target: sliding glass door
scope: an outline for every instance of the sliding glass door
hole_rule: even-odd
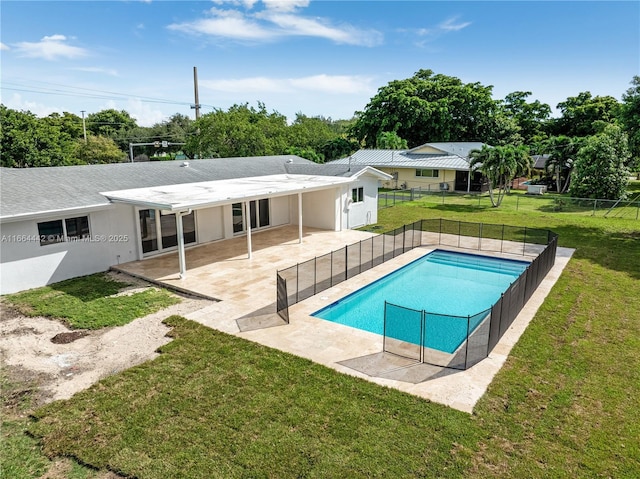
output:
[[[163,214],[158,210],[147,209],[139,211],[140,227],[143,254],[173,249],[177,248],[177,227],[175,214]],[[195,220],[195,212],[192,211],[189,215],[183,215],[183,236],[185,244],[196,243]]]

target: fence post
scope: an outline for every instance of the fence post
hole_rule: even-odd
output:
[[[424,349],[425,347],[424,334],[426,330],[426,310],[423,309],[421,314],[420,333],[420,339],[419,343],[420,347],[419,361],[424,364]]]
[[[346,245],[345,248],[345,273],[344,278],[345,276],[345,282],[348,278],[348,245]]]
[[[525,255],[526,249],[526,244],[527,232],[527,228],[525,225],[524,229],[524,233],[523,248],[523,256]]]
[[[479,251],[482,251],[482,241],[483,223],[480,223],[479,236]]]
[[[466,370],[467,369],[468,361],[468,355],[469,337],[470,321],[470,317],[468,314],[467,319],[467,332],[466,336],[465,353],[465,364],[464,369]]]
[[[317,257],[314,257],[314,295],[317,294]]]
[[[298,303],[299,299],[299,263],[297,263],[296,266],[296,303]]]
[[[403,227],[403,240],[402,244],[403,248],[402,247],[403,255],[405,252],[406,234],[406,224],[404,224]]]
[[[360,240],[359,245],[359,275],[362,271],[362,240]]]
[[[519,196],[520,198],[519,194],[517,197],[516,195],[516,211],[518,211],[519,207]]]
[[[458,249],[460,246],[460,241],[461,225],[461,221],[458,221]]]
[[[596,212],[597,199],[594,199],[594,204],[593,209],[592,216],[595,216]]]

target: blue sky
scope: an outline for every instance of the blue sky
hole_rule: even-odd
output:
[[[53,112],[92,113],[107,108],[125,109],[143,126],[149,126],[176,113],[194,116],[193,66],[198,67],[199,97],[203,114],[218,108],[226,109],[234,104],[263,102],[269,111],[278,111],[292,120],[297,112],[345,120],[364,108],[377,89],[391,81],[410,77],[421,68],[492,87],[496,100],[513,91],[532,91],[531,97],[555,107],[557,103],[584,91],[620,99],[635,74],[640,76],[640,2],[550,2],[495,2],[247,0],[229,1],[54,1],[42,2],[2,0],[0,46],[2,103],[11,108],[31,111],[40,116]]]

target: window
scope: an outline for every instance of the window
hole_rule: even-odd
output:
[[[41,246],[55,243],[64,242],[64,237],[63,224],[62,220],[53,220],[55,221],[50,221],[38,223],[38,228],[40,243]]]
[[[68,241],[76,241],[90,237],[89,223],[88,216],[77,217],[50,221],[38,223],[39,240],[41,246]]]
[[[87,215],[82,217],[70,218],[66,219],[65,222],[67,238],[70,240],[84,239],[89,237],[89,224]]]
[[[270,199],[262,199],[260,200],[253,200],[249,202],[249,215],[248,222],[244,215],[243,203],[236,203],[232,205],[233,227],[233,233],[239,233],[245,231],[245,226],[246,224],[250,225],[251,229],[257,229],[266,227],[270,225]]]
[[[175,214],[162,214],[159,210],[146,209],[139,211],[140,223],[140,230],[143,253],[148,253],[166,249],[176,247],[178,242],[177,233],[177,224]],[[196,243],[195,218],[195,213],[192,211],[191,213],[182,217],[184,244]]]
[[[363,187],[359,187],[357,188],[353,188],[352,191],[352,199],[353,203],[363,202],[364,200],[364,191]]]
[[[437,169],[416,169],[415,177],[439,178],[439,170]]]

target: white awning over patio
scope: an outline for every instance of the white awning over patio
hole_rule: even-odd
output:
[[[113,202],[126,203],[146,208],[151,208],[175,212],[241,202],[270,197],[282,196],[337,187],[354,182],[354,178],[327,176],[278,174],[274,175],[171,185],[104,192],[100,193]]]
[[[160,186],[113,191],[100,193],[112,202],[123,203],[144,208],[161,210],[165,213],[175,213],[176,219],[180,276],[185,278],[186,272],[182,217],[193,210],[237,203],[242,203],[246,216],[248,216],[249,202],[255,200],[297,194],[298,204],[299,242],[302,242],[302,193],[330,189],[356,182],[357,178],[311,175],[279,174],[273,175]],[[248,258],[252,256],[251,235],[251,227],[249,223],[246,230]]]

